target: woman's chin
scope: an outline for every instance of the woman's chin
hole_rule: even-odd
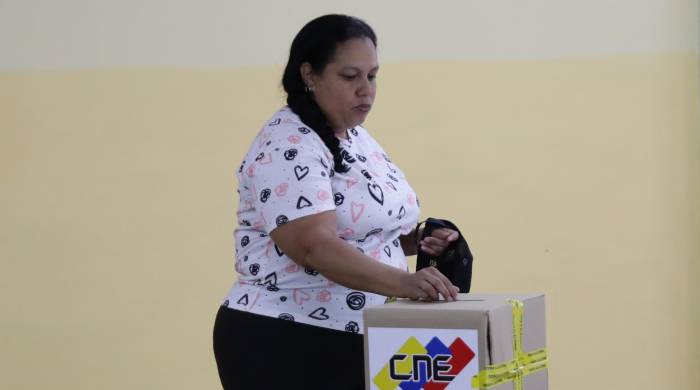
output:
[[[347,127],[350,128],[361,125],[363,123],[364,123],[368,115],[368,112],[363,112],[365,113],[360,113],[360,115],[356,115],[354,116],[352,121],[351,122],[350,121],[351,125]]]

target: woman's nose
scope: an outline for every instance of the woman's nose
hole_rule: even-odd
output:
[[[358,87],[357,92],[358,96],[365,96],[371,93],[372,88],[372,84],[370,80],[363,78],[360,85]]]

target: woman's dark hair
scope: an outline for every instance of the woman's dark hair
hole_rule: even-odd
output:
[[[285,69],[282,81],[283,88],[287,93],[287,104],[301,119],[303,123],[311,127],[320,137],[333,155],[334,161],[334,170],[345,173],[349,168],[344,164],[339,142],[327,121],[326,117],[314,99],[312,94],[305,89],[306,85],[301,75],[300,68],[303,63],[308,62],[314,73],[320,74],[332,60],[338,46],[353,38],[367,38],[371,40],[376,48],[377,42],[376,35],[369,25],[357,18],[344,15],[333,14],[322,16],[312,20],[301,29],[292,42],[289,59]]]

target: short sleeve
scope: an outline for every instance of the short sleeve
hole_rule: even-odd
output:
[[[315,133],[277,138],[254,157],[255,161],[247,169],[248,180],[255,195],[254,206],[261,215],[265,225],[265,230],[268,234],[277,227],[299,218],[335,209],[331,184],[332,171],[330,163],[320,139],[314,140]]]

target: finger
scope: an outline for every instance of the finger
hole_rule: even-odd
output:
[[[442,281],[437,282],[438,286],[433,286],[438,290],[439,294],[439,296],[442,296],[445,301],[454,300],[453,293],[451,289],[451,283],[448,282],[446,283]]]
[[[438,256],[441,252],[436,251],[433,247],[427,246],[423,245],[425,246],[421,246],[421,250],[427,254],[431,256]]]
[[[425,279],[424,279],[420,285],[419,286],[422,291],[425,295],[424,298],[428,300],[437,300],[439,299],[438,295],[438,291],[434,288],[431,282]]]
[[[455,231],[450,229],[444,228],[438,228],[440,229],[436,229],[431,232],[431,237],[435,237],[441,239],[446,239]]]
[[[430,243],[422,244],[420,248],[424,251],[430,250],[434,254],[439,254],[443,252],[448,246],[446,242],[442,242],[438,243]]]
[[[435,239],[429,240],[425,239],[421,244],[423,246],[429,247],[439,252],[441,252],[449,246],[449,242],[444,240]]]
[[[415,301],[425,299],[427,295],[426,294],[418,284],[417,284],[408,295],[408,299]]]
[[[451,288],[452,284],[445,276],[433,267],[429,267],[434,269],[431,273],[431,278],[427,280],[432,284],[433,288],[443,296],[445,300],[450,300],[454,299],[454,293]],[[438,297],[436,300],[440,298]]]
[[[450,230],[445,228],[439,228],[441,229],[436,229],[431,232],[430,235],[431,237],[435,237],[443,239],[448,238],[446,237],[450,235]]]
[[[457,300],[457,296],[459,292],[459,287],[453,285],[451,281],[443,274],[438,270],[435,267],[435,272],[442,281],[446,287],[448,292],[448,294],[444,296],[448,296],[453,300]]]
[[[443,292],[439,288],[440,282],[439,276],[442,274],[433,266],[424,268],[420,272],[421,282],[419,286],[426,294],[428,299],[433,300],[439,300],[439,294]]]
[[[432,237],[427,237],[421,241],[427,244],[434,245],[448,245],[449,241],[445,239],[438,238]]]
[[[416,300],[430,300],[430,298],[428,294],[426,293],[421,289],[420,288],[416,294]]]
[[[454,294],[453,296],[455,299],[456,300],[460,291],[460,288],[456,286],[453,285],[452,288],[453,292],[454,290]]]
[[[439,256],[448,248],[445,246],[436,246],[434,245],[430,246],[426,245],[426,246],[421,247],[421,250],[431,256]]]

